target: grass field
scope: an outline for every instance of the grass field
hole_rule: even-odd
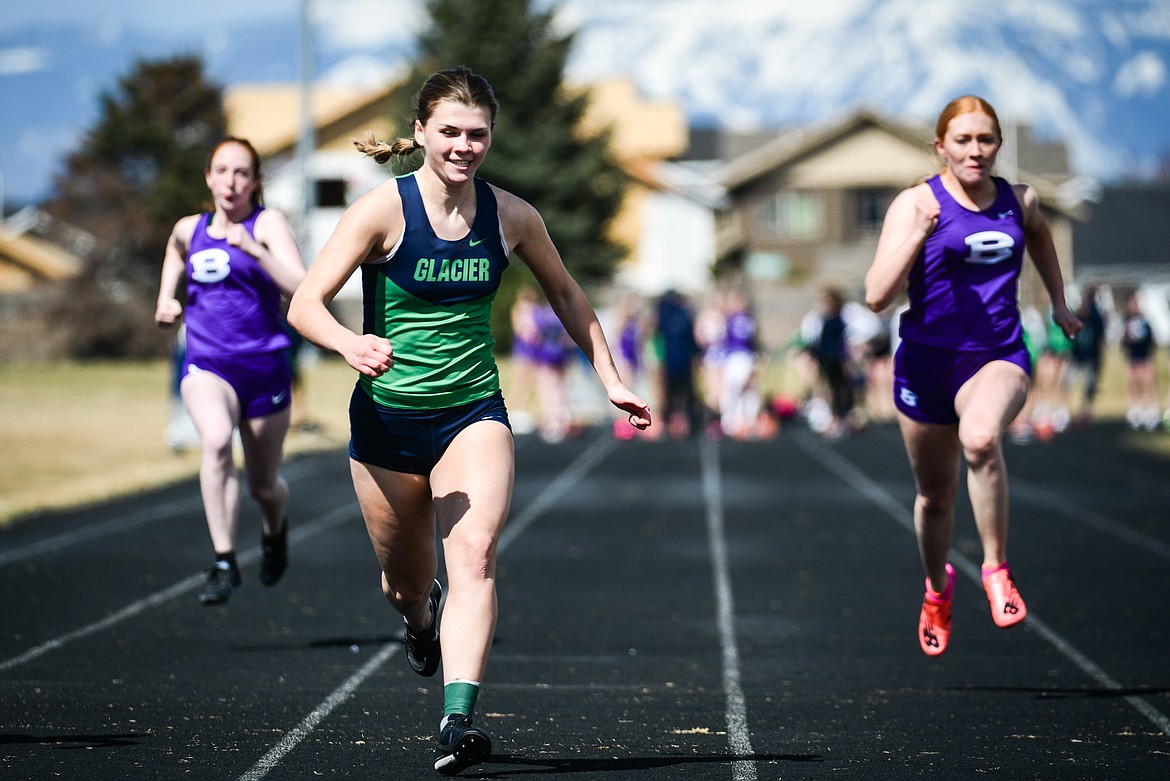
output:
[[[167,444],[164,433],[171,413],[168,363],[161,361],[142,363],[101,363],[7,366],[0,368],[0,408],[3,412],[0,440],[5,466],[0,472],[0,526],[28,513],[89,502],[188,477],[198,472],[198,452],[174,452]],[[287,439],[286,454],[340,446],[348,440],[346,409],[355,374],[341,362],[321,361],[306,375],[303,401],[307,402],[309,415],[319,428],[317,432],[292,431]]]
[[[197,452],[173,452],[163,435],[171,412],[168,364],[161,362],[18,365],[0,366],[0,448],[5,466],[0,472],[0,526],[38,511],[78,505],[190,477],[198,472]],[[348,439],[347,406],[356,374],[340,360],[323,358],[313,362],[305,372],[299,411],[317,424],[314,431],[294,429],[287,439],[286,454],[343,447]],[[1099,418],[1118,418],[1125,413],[1124,383],[1120,356],[1110,356],[1097,407]],[[769,389],[791,391],[791,378],[782,361],[773,361],[764,382]],[[1133,445],[1170,453],[1170,435],[1134,435]],[[1160,364],[1161,394],[1167,387],[1167,367]],[[500,367],[506,387],[508,367],[505,361]]]

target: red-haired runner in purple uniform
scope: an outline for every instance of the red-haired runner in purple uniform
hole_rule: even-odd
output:
[[[1051,299],[1054,322],[1071,338],[1082,326],[1065,302],[1063,280],[1054,243],[1033,188],[991,175],[1003,138],[994,108],[981,98],[966,95],[948,103],[938,118],[934,145],[943,165],[942,173],[900,193],[890,205],[866,281],[866,304],[877,313],[887,308],[905,289],[910,307],[901,320],[901,344],[895,357],[895,407],[916,485],[914,523],[927,586],[919,621],[919,642],[927,656],[943,654],[950,636],[955,571],[947,560],[952,538],[961,459],[968,465],[967,487],[982,547],[982,580],[995,624],[1003,628],[1022,622],[1027,611],[1007,563],[1008,491],[1002,440],[1005,429],[1024,405],[1029,391],[1031,364],[1024,346],[1016,290],[1026,248]]]
[[[155,322],[166,327],[185,319],[187,342],[180,387],[182,399],[201,437],[200,491],[216,559],[198,596],[205,605],[225,602],[242,582],[235,554],[240,482],[233,455],[233,436],[238,427],[245,459],[248,490],[262,512],[260,580],[266,585],[276,584],[287,567],[287,520],[288,486],[278,473],[290,417],[291,369],[286,352],[291,343],[282,326],[281,296],[290,296],[305,276],[305,266],[289,224],[280,212],[263,208],[259,155],[247,140],[229,137],[216,144],[209,156],[204,176],[214,204],[212,211],[179,218],[168,241],[164,256]],[[185,280],[186,310],[177,299],[179,281]]]

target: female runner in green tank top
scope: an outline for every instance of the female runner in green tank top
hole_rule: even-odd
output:
[[[355,489],[382,572],[382,588],[391,605],[404,617],[408,660],[420,675],[435,674],[441,653],[445,698],[436,771],[451,775],[489,755],[490,738],[470,721],[496,627],[496,546],[510,506],[514,463],[513,440],[502,404],[488,318],[501,271],[514,252],[530,269],[567,331],[591,362],[610,400],[640,430],[651,425],[649,406],[623,384],[593,308],[564,265],[538,212],[525,201],[474,177],[492,142],[497,104],[489,84],[463,67],[433,74],[415,97],[413,135],[388,145],[370,139],[357,147],[380,162],[422,149],[422,167],[411,176],[394,178],[365,194],[347,209],[292,300],[288,320],[311,342],[338,353],[361,374],[351,407],[351,471]],[[361,335],[342,325],[326,307],[357,268],[363,272],[365,323]],[[430,456],[405,453],[414,443],[398,444],[397,432],[419,426],[447,426],[447,437]],[[435,616],[443,593],[436,579],[435,523],[443,540],[448,590],[440,637]]]

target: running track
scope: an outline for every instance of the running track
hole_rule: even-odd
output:
[[[1170,779],[1170,463],[1124,447],[1121,429],[1104,425],[1041,445],[1007,448],[1012,477],[1012,562],[1031,614],[1022,628],[994,629],[977,581],[979,549],[963,493],[952,560],[959,571],[952,648],[938,661],[921,655],[915,636],[922,581],[909,519],[913,488],[896,429],[878,426],[848,440],[827,444],[794,425],[771,443],[614,441],[599,432],[552,447],[530,437],[518,439],[516,498],[500,551],[500,626],[477,717],[495,739],[492,759],[463,775],[498,779],[961,779]],[[380,597],[377,568],[353,499],[345,456],[341,452],[296,459],[286,466],[294,497],[291,569],[277,588],[263,588],[256,578],[258,519],[247,505],[240,528],[245,587],[225,607],[203,608],[195,597],[209,548],[194,482],[81,510],[38,517],[0,532],[0,779],[428,779],[442,686],[409,671],[399,646],[400,623]]]

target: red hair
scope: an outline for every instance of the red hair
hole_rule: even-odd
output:
[[[210,172],[213,157],[221,147],[230,144],[236,144],[244,148],[250,157],[252,163],[253,175],[256,181],[256,187],[251,196],[250,200],[252,207],[263,205],[263,193],[261,167],[261,160],[257,151],[249,141],[243,138],[228,135],[222,138],[214,145],[208,154],[205,166],[205,173]]]
[[[981,112],[987,115],[992,121],[997,141],[1002,141],[1003,136],[997,115],[993,107],[983,98],[973,95],[965,95],[954,99],[945,106],[938,118],[935,129],[937,141],[944,140],[948,126],[956,116],[967,113]]]

